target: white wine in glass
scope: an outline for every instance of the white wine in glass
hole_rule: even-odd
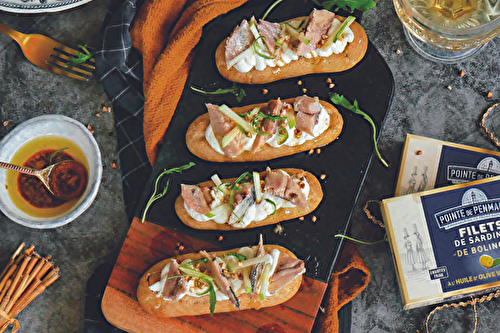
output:
[[[497,36],[500,32],[500,0],[393,0],[396,12],[402,22],[407,39],[417,52],[429,59],[441,62],[458,62],[471,56],[481,49],[486,43]]]

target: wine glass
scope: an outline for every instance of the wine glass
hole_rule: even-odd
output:
[[[422,56],[433,61],[448,63],[455,63],[471,57],[483,48],[485,44],[497,36],[500,32],[500,0],[393,0],[396,12],[402,23],[406,37],[411,46]]]

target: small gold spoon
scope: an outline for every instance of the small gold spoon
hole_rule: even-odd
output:
[[[0,161],[0,168],[2,168],[30,175],[35,176],[40,180],[50,193],[59,198],[65,200],[71,200],[77,198],[82,194],[86,187],[87,173],[85,167],[79,162],[72,160],[66,160],[50,165],[43,169],[39,170],[28,167],[11,164]],[[68,192],[62,190],[63,184],[57,178],[58,172],[64,169],[68,170],[71,169],[78,173],[84,179],[80,181],[80,185],[74,190]]]

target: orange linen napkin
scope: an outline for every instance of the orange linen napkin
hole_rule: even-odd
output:
[[[345,242],[342,251],[331,275],[326,294],[323,300],[324,313],[318,315],[318,327],[317,332],[326,333],[335,333],[339,331],[338,311],[346,304],[355,298],[368,284],[370,277],[370,273],[362,258],[361,254],[356,246],[349,242]]]
[[[143,57],[144,77],[143,87],[145,98],[143,128],[147,153],[151,166],[155,162],[158,150],[182,94],[193,58],[193,49],[201,38],[203,26],[215,18],[245,3],[248,0],[148,0],[140,9],[133,23],[131,34],[134,47],[140,51]]]

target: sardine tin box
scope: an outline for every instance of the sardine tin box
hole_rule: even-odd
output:
[[[500,153],[477,148],[409,135],[406,142],[401,164],[396,193],[409,194],[381,201],[381,209],[392,251],[405,310],[441,302],[490,292],[500,287],[500,257],[500,175]],[[424,177],[419,181],[405,182],[403,172],[410,169],[413,174],[409,179],[415,178],[416,169],[426,170],[427,183],[422,185]],[[440,186],[446,186],[422,192],[416,191]],[[448,187],[450,183],[459,183]],[[408,184],[405,188],[401,184]],[[481,179],[468,182],[472,179]]]
[[[494,151],[453,143],[437,140],[425,137],[408,134],[405,143],[401,160],[399,174],[395,192],[395,196],[397,196],[419,192],[431,189],[490,177],[500,175],[500,152]]]

